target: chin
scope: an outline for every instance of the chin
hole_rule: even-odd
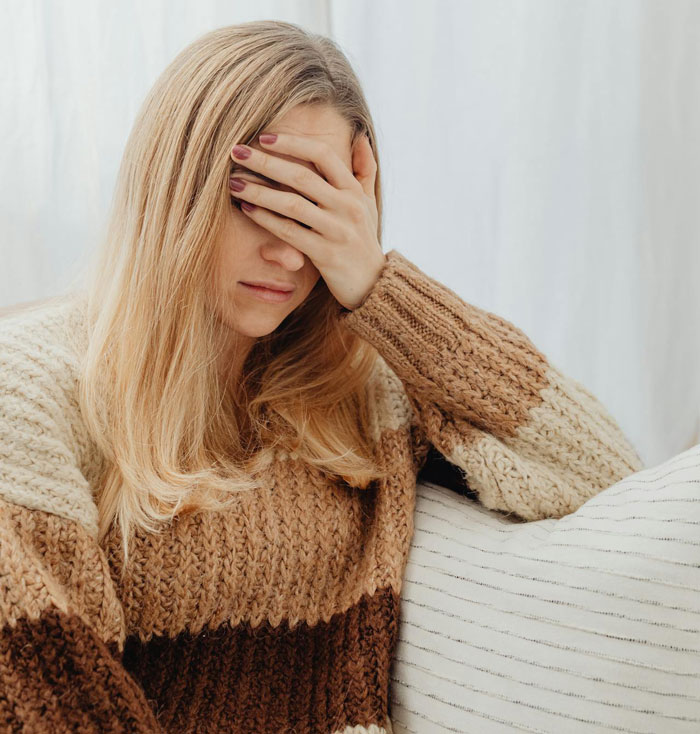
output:
[[[271,321],[267,320],[259,322],[247,322],[236,324],[234,327],[235,331],[241,335],[252,338],[256,338],[266,336],[272,332],[282,323],[282,319],[276,319]]]

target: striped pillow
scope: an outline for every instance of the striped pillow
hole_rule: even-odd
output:
[[[594,496],[573,513],[562,518],[520,523],[487,509],[469,497],[424,481],[418,483],[414,536],[402,591],[399,639],[391,672],[391,715],[394,733],[512,732],[700,732],[700,448],[699,444],[657,466],[634,473]]]

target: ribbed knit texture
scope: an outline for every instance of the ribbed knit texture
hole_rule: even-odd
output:
[[[512,323],[467,303],[393,249],[374,287],[359,309],[339,316],[346,325],[373,345],[382,357],[368,387],[372,406],[371,432],[381,461],[391,468],[391,479],[365,490],[338,486],[317,470],[282,452],[269,471],[265,490],[241,494],[231,511],[180,517],[155,534],[137,533],[124,581],[119,537],[115,527],[98,545],[95,483],[102,460],[87,432],[77,402],[77,364],[86,343],[84,303],[80,297],[0,320],[0,613],[3,619],[0,652],[0,730],[11,732],[198,732],[381,733],[390,731],[389,671],[397,641],[402,581],[413,534],[417,476],[432,446],[460,473],[459,490],[472,489],[484,506],[526,520],[565,516],[605,488],[642,467],[642,461],[610,415],[591,393],[556,369]]]

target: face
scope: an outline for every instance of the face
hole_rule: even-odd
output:
[[[221,320],[236,332],[238,345],[249,345],[258,337],[269,334],[293,311],[303,303],[320,277],[319,271],[305,254],[258,224],[236,207],[232,199],[226,223],[217,242],[218,262],[215,286],[221,295]],[[352,172],[351,139],[351,125],[332,108],[325,106],[299,105],[262,132],[285,132],[317,138],[329,143]],[[290,299],[280,302],[265,302],[241,282],[269,281],[287,284],[294,288]],[[295,191],[286,185],[277,183],[271,184],[260,179],[254,171],[245,168],[244,163],[232,160],[232,169],[237,177],[283,191]],[[321,175],[313,163],[266,149],[267,153],[295,162]],[[253,149],[264,150],[257,139],[249,144]]]

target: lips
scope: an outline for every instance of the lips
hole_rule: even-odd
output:
[[[248,285],[262,287],[271,290],[279,292],[290,292],[294,290],[294,285],[274,282],[270,281],[266,282],[264,281],[241,281],[243,284]]]
[[[284,303],[290,300],[292,296],[292,290],[285,291],[247,283],[245,282],[239,282],[243,292],[254,298],[270,304],[279,304]],[[276,283],[277,289],[281,286],[289,288],[286,284],[282,284]]]

